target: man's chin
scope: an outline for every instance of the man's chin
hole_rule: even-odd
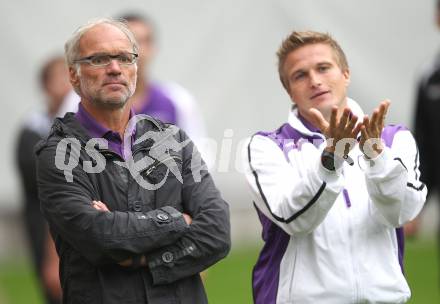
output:
[[[120,109],[124,107],[127,102],[128,98],[124,98],[126,97],[122,98],[117,98],[97,99],[92,102],[97,106],[101,108],[108,109]]]

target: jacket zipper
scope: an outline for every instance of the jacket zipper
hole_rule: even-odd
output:
[[[101,154],[105,155],[105,154],[109,155],[110,154],[117,157],[118,158],[123,161],[125,160],[119,155],[120,154],[114,152],[114,151],[108,149],[104,149],[102,150],[98,150]]]
[[[151,174],[156,167],[162,163],[163,164],[165,164],[166,161],[171,160],[179,160],[181,163],[182,159],[178,156],[171,156],[167,158],[160,161],[156,159],[155,160],[152,164],[140,172],[143,173],[147,176]]]

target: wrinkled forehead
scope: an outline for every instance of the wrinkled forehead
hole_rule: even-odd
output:
[[[93,54],[103,53],[114,54],[125,52],[133,52],[133,46],[126,34],[120,29],[110,24],[100,24],[93,27],[83,34],[80,40],[79,45],[79,52],[82,57],[89,56]]]

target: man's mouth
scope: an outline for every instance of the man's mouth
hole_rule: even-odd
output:
[[[126,86],[126,83],[123,81],[107,81],[109,82],[104,82],[103,86],[104,84],[104,86],[111,85],[115,85]]]
[[[330,93],[330,91],[323,91],[319,92],[313,95],[312,96],[310,99],[314,99],[319,97],[325,94]]]

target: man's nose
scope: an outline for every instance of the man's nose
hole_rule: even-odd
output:
[[[314,87],[319,87],[322,83],[321,76],[317,73],[313,71],[311,71],[309,75],[310,83],[311,86]]]
[[[106,69],[108,74],[120,74],[121,72],[121,68],[120,64],[117,59],[112,59],[108,65],[107,65]]]

